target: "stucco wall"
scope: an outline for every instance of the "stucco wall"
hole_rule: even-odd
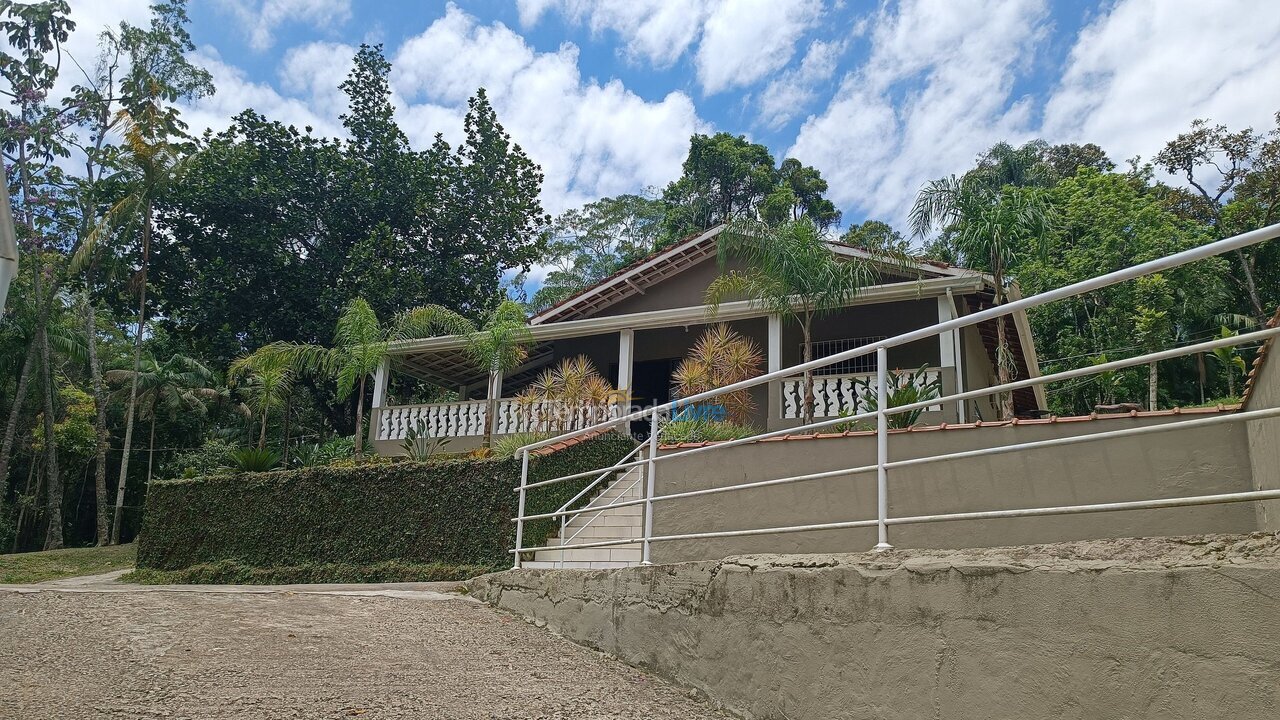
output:
[[[747,718],[1018,719],[1040,718],[1269,719],[1280,715],[1280,563],[1275,536],[1187,542],[1188,553],[1147,552],[1143,544],[1128,542],[1109,549],[1101,544],[944,553],[895,552],[857,556],[752,556],[705,562],[604,571],[518,570],[471,580],[471,595],[545,625],[557,633],[698,690]]]
[[[895,517],[956,512],[1082,504],[1246,491],[1253,488],[1248,435],[1241,422],[937,463],[893,470],[889,474],[889,515]],[[1253,531],[1258,525],[1254,507],[1247,503],[1182,508],[891,526],[889,542],[898,547],[929,548],[983,547],[1096,538]],[[816,480],[654,503],[655,536],[872,519],[876,517],[876,479],[873,472],[833,479]],[[875,437],[871,435],[766,442],[701,453],[660,463],[657,477],[658,495],[875,464]],[[1100,420],[892,433],[889,456],[896,460],[1177,421],[1180,416],[1123,417]],[[654,562],[711,560],[744,553],[856,552],[870,549],[876,542],[874,527],[725,538],[666,541],[653,544]]]
[[[1248,440],[1251,456],[1254,487],[1259,490],[1271,490],[1280,489],[1280,417],[1248,422]],[[1254,380],[1246,409],[1255,410],[1280,407],[1280,355],[1274,346],[1269,349],[1269,355],[1259,368]],[[1257,519],[1260,530],[1280,531],[1280,499],[1257,503]]]

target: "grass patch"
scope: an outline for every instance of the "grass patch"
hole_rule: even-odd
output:
[[[483,574],[495,571],[495,567],[479,565],[424,564],[388,561],[365,565],[329,563],[290,566],[256,567],[228,560],[198,564],[179,570],[161,570],[141,568],[126,574],[121,578],[122,582],[152,585],[173,584],[226,584],[271,585],[338,583],[372,583],[462,581]]]
[[[28,584],[63,578],[104,573],[131,567],[135,564],[136,544],[131,544],[102,547],[72,548],[59,550],[0,555],[0,584]]]

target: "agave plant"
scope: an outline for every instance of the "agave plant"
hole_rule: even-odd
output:
[[[706,330],[675,370],[672,377],[673,387],[677,396],[686,397],[761,375],[762,352],[754,341],[732,330],[726,324],[718,324]],[[742,424],[747,423],[755,406],[748,389],[720,395],[717,399],[725,408],[724,413],[730,422]]]
[[[887,391],[888,408],[894,408],[940,397],[942,388],[940,375],[929,376],[929,364],[924,364],[918,370],[903,372],[896,371],[887,373],[888,386]],[[878,394],[875,380],[869,377],[857,380],[858,394],[862,397],[867,411],[874,412],[878,409]],[[888,427],[894,429],[903,429],[916,425],[924,411],[924,407],[909,411],[888,415]]]

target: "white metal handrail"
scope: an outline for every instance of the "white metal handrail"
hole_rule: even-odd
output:
[[[607,510],[612,506],[606,505],[600,508],[580,527],[570,536],[566,539],[565,535],[567,523],[567,516],[561,516],[561,521],[560,546],[563,550],[560,554],[560,566],[563,567],[564,559],[564,550],[573,548],[566,545],[573,540],[586,529]],[[624,489],[621,494],[627,494],[643,480],[643,475],[639,475],[633,482]],[[634,544],[634,538],[630,541]]]
[[[1207,421],[1197,420],[1143,428],[1109,431],[1036,443],[1025,443],[893,462],[888,459],[888,416],[945,402],[987,396],[1073,377],[1085,376],[1201,351],[1197,349],[1243,344],[1275,335],[1278,328],[1147,354],[1132,358],[994,386],[887,409],[887,349],[976,324],[1280,237],[1280,223],[1100,276],[885,339],[872,346],[856,348],[752,378],[523,446],[516,452],[523,462],[516,521],[515,566],[520,567],[520,553],[546,548],[523,548],[523,521],[583,512],[579,511],[525,516],[526,490],[599,473],[602,469],[576,473],[533,484],[528,483],[529,451],[591,432],[615,428],[646,417],[650,420],[649,456],[645,460],[620,462],[602,470],[609,472],[646,464],[648,488],[643,499],[612,504],[596,510],[645,504],[642,559],[648,564],[651,542],[692,537],[721,537],[876,525],[878,532],[877,549],[888,549],[887,526],[908,523],[912,518],[888,518],[887,470],[912,464],[1015,451],[1141,432],[1155,432]],[[664,455],[657,457],[660,415],[682,406],[766,383],[787,376],[873,353],[877,353],[877,411],[839,418]],[[877,519],[795,526],[799,529],[759,529],[666,536],[652,535],[652,503],[715,491],[720,492],[873,470],[877,471]],[[655,497],[656,464],[662,460],[694,452],[721,449],[773,437],[873,417],[877,420],[877,461],[875,465]],[[1233,502],[1280,497],[1280,491],[1258,491],[1191,498],[1132,501],[1121,508],[1170,507],[1179,502]],[[918,522],[1010,516],[1000,513],[1020,512],[1045,514],[1106,511],[1117,503],[1001,511],[984,514],[961,513],[933,516]],[[1280,415],[1280,411],[1262,410],[1208,419],[1217,422],[1232,422]],[[597,547],[636,542],[629,540],[573,545],[580,548]]]

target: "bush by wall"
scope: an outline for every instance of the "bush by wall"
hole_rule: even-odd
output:
[[[369,566],[390,561],[426,565],[505,567],[512,560],[508,551],[514,541],[514,524],[520,463],[508,457],[419,463],[401,462],[345,468],[319,467],[280,472],[252,473],[153,482],[148,489],[146,510],[138,546],[138,568],[174,570],[223,561],[256,568],[326,565]],[[610,432],[531,461],[530,482],[613,464],[635,445],[630,438]],[[525,505],[529,513],[548,512],[557,508],[592,480],[584,478],[530,491]],[[541,544],[558,523],[542,520],[526,527],[526,545]]]

